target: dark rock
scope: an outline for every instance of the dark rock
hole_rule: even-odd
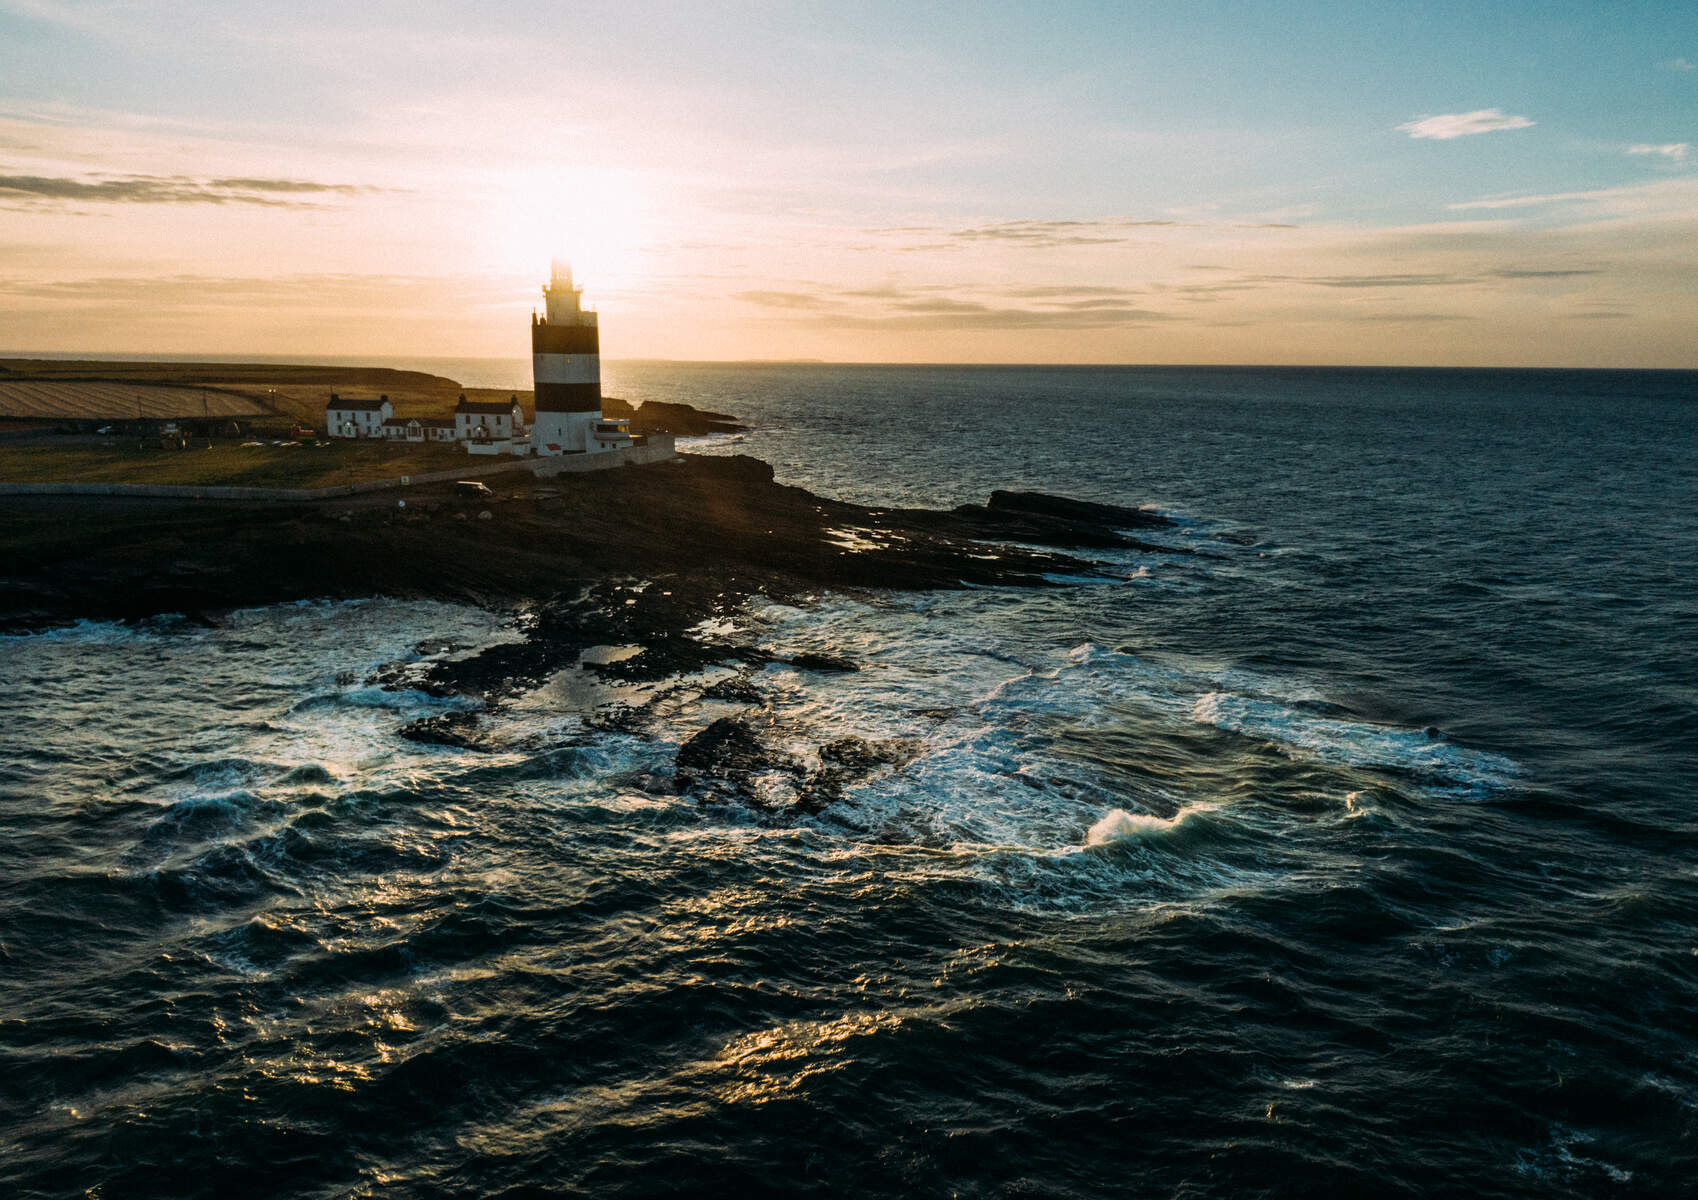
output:
[[[720,773],[727,770],[753,770],[767,764],[768,752],[755,733],[741,717],[725,717],[716,720],[686,741],[675,755],[676,766],[681,770]]]
[[[716,721],[685,743],[677,754],[674,781],[678,789],[737,799],[764,810],[770,806],[755,790],[756,781],[777,771],[795,778],[794,800],[784,812],[791,815],[811,815],[842,799],[846,790],[882,769],[907,763],[924,749],[920,740],[903,738],[875,740],[846,737],[819,747],[820,766],[810,772],[792,755],[765,744],[758,730],[744,717],[727,717]]]
[[[416,720],[400,729],[400,735],[414,742],[477,750],[488,749],[477,740],[479,714],[475,712],[450,712]]]
[[[465,643],[450,639],[434,638],[429,638],[416,643],[412,651],[417,655],[424,656],[435,654],[445,654],[455,652],[467,648]]]
[[[646,708],[623,703],[602,705],[582,719],[585,727],[611,732],[632,734],[641,733],[649,724],[650,714]]]
[[[802,775],[803,769],[790,755],[767,746],[742,717],[725,717],[717,720],[685,742],[676,755],[675,781],[679,790],[720,788],[758,806],[764,806],[752,788],[754,777],[776,771]]]
[[[899,738],[870,741],[852,735],[819,747],[818,754],[823,762],[865,772],[881,765],[908,761],[917,755],[922,745],[918,739]]]
[[[842,799],[848,788],[862,781],[882,767],[900,765],[911,760],[921,752],[923,745],[918,739],[902,738],[871,741],[855,737],[847,737],[820,747],[817,752],[822,764],[821,768],[809,774],[798,788],[792,810],[800,814],[811,815]]]
[[[1044,586],[1047,576],[1099,574],[1100,565],[1030,546],[1127,545],[1111,527],[1016,509],[982,509],[973,514],[864,508],[774,483],[771,465],[745,456],[711,456],[615,472],[595,472],[556,481],[558,508],[512,500],[498,522],[395,521],[393,503],[365,500],[273,504],[145,501],[106,497],[12,497],[0,515],[0,625],[47,625],[61,620],[145,617],[167,612],[213,612],[309,598],[422,597],[474,604],[555,603],[617,580],[664,580],[670,598],[649,590],[638,601],[657,631],[672,617],[692,617],[669,626],[681,647],[690,626],[757,592],[779,599],[816,593],[821,587],[923,589],[975,586]],[[846,526],[875,530],[875,549],[851,553],[835,543],[832,532]],[[416,486],[407,497],[408,510],[452,499],[446,484]],[[593,618],[606,626],[635,623],[612,614]],[[323,521],[326,512],[356,517],[351,524]],[[557,637],[568,623],[560,620],[538,637]],[[567,603],[576,618],[588,615],[589,605]],[[985,539],[1025,543],[988,548]],[[604,636],[582,645],[619,644]]]
[[[747,428],[732,415],[699,409],[684,403],[645,401],[634,407],[619,398],[603,396],[603,414],[610,417],[629,418],[631,430],[636,433],[668,433],[680,436],[699,436],[743,431]]]
[[[802,669],[825,672],[855,672],[860,670],[859,665],[848,659],[840,656],[826,653],[805,652],[791,657],[787,661],[789,665]]]
[[[382,664],[364,680],[366,686],[374,686],[393,691],[416,690],[438,699],[444,699],[462,694],[462,690],[432,675],[433,664],[413,661]],[[347,673],[338,674],[339,683]]]
[[[703,699],[745,704],[760,704],[764,698],[747,675],[739,675],[719,681],[705,689],[702,693]]]
[[[1017,513],[1058,518],[1063,520],[1121,529],[1169,527],[1173,522],[1157,514],[1137,509],[1034,492],[997,490],[992,492],[987,507],[994,512]]]

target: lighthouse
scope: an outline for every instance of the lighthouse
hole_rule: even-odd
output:
[[[532,338],[535,417],[531,431],[532,453],[545,456],[606,450],[632,445],[627,424],[602,419],[599,359],[599,333],[597,313],[583,308],[581,288],[574,283],[569,262],[554,260],[549,283],[542,288],[546,306],[540,316],[533,311]]]

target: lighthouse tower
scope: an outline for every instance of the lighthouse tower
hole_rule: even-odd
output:
[[[574,284],[570,264],[558,259],[552,263],[551,281],[543,288],[545,311],[541,318],[533,311],[532,341],[535,406],[535,418],[531,432],[532,452],[541,456],[604,449],[595,435],[601,418],[598,315],[581,307],[581,288]]]

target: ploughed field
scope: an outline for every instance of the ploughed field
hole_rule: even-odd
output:
[[[256,399],[226,391],[149,383],[0,379],[0,417],[90,420],[136,418],[162,419],[209,416],[218,417],[254,416],[266,410]]]
[[[333,391],[346,398],[365,399],[388,395],[398,417],[447,415],[463,390],[454,380],[422,372],[382,368],[275,364],[175,362],[137,362],[0,358],[0,417],[72,420],[135,418],[161,419],[272,414],[316,428],[322,424],[325,402]],[[496,396],[468,394],[470,399],[492,399]]]
[[[313,489],[479,465],[502,460],[471,460],[460,446],[341,441],[312,443],[215,441],[211,447],[191,441],[189,450],[163,450],[154,442],[114,434],[103,443],[38,444],[0,447],[0,482],[103,483]]]
[[[472,402],[500,402],[516,398],[531,412],[531,392],[465,387],[451,379],[422,372],[387,368],[269,364],[18,359],[0,359],[0,419],[82,421],[271,416],[321,431],[328,397],[334,393],[346,400],[373,400],[387,396],[398,419],[449,416],[461,395]],[[729,414],[695,409],[687,404],[653,401],[635,406],[615,397],[603,397],[606,415],[631,419],[633,432],[696,436],[737,431],[743,427]]]

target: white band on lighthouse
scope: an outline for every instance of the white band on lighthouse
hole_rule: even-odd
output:
[[[580,384],[599,384],[599,356],[594,354],[560,355],[539,353],[533,355],[534,380],[539,383]]]

